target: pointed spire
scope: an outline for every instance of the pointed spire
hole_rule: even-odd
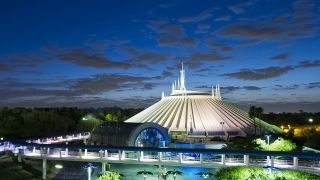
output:
[[[178,85],[177,89],[180,90],[181,88],[179,78],[177,84]]]
[[[165,96],[164,91],[162,91],[162,100]]]
[[[214,87],[214,85],[212,85],[212,88],[211,93],[213,98],[215,98]]]
[[[185,71],[184,70],[183,63],[181,63],[180,78],[180,84],[179,85],[181,90],[186,90],[185,85]]]

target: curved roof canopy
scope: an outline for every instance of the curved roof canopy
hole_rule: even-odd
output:
[[[151,122],[156,123],[166,128],[170,131],[179,131],[186,132],[190,135],[199,136],[244,136],[255,133],[255,127],[258,134],[268,133],[271,132],[276,133],[281,132],[281,129],[275,126],[258,119],[254,120],[249,117],[248,113],[238,108],[237,107],[222,100],[220,93],[220,88],[217,84],[215,90],[213,88],[211,93],[196,91],[189,91],[185,89],[184,75],[184,71],[182,67],[178,83],[175,81],[172,86],[172,92],[170,96],[166,96],[162,92],[162,99],[158,102],[141,112],[125,121],[129,123],[140,123]]]

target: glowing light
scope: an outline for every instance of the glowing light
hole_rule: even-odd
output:
[[[58,164],[57,165],[56,163],[55,168],[60,169],[64,168],[63,167],[62,165]]]
[[[310,117],[309,122],[312,123],[313,121],[312,117],[311,119]]]

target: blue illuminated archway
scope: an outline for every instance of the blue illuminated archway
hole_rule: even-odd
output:
[[[148,147],[165,147],[169,145],[170,141],[170,137],[169,137],[167,129],[166,129],[159,125],[154,123],[143,123],[142,125],[137,127],[130,136],[130,138],[128,144],[129,146]]]

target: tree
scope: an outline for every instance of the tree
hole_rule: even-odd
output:
[[[118,119],[117,115],[112,114],[108,113],[105,117],[105,120],[109,122],[117,122],[118,120]]]
[[[168,170],[167,172],[166,168],[161,169],[160,167],[159,172],[159,176],[164,180],[166,180],[168,176]]]
[[[143,175],[144,179],[145,180],[146,180],[148,176],[152,176],[153,174],[153,173],[149,171],[143,170],[144,171],[139,171],[138,170],[137,175]]]
[[[173,171],[168,171],[167,173],[170,175],[172,175],[174,180],[175,180],[177,175],[178,175],[182,176],[183,174],[183,172],[179,171],[178,171],[174,169]]]
[[[105,174],[104,174],[100,176],[99,176],[98,180],[121,180],[123,175],[117,172],[109,172]]]
[[[254,125],[255,137],[257,134],[257,127],[256,118],[257,118],[261,119],[263,115],[263,108],[259,107],[251,106],[249,112],[249,117],[253,119],[254,121]],[[260,133],[261,135],[261,120],[259,120],[259,125]]]
[[[204,179],[206,179],[213,176],[213,173],[208,172],[204,171],[206,172],[200,172],[195,175],[197,175],[203,178]]]

